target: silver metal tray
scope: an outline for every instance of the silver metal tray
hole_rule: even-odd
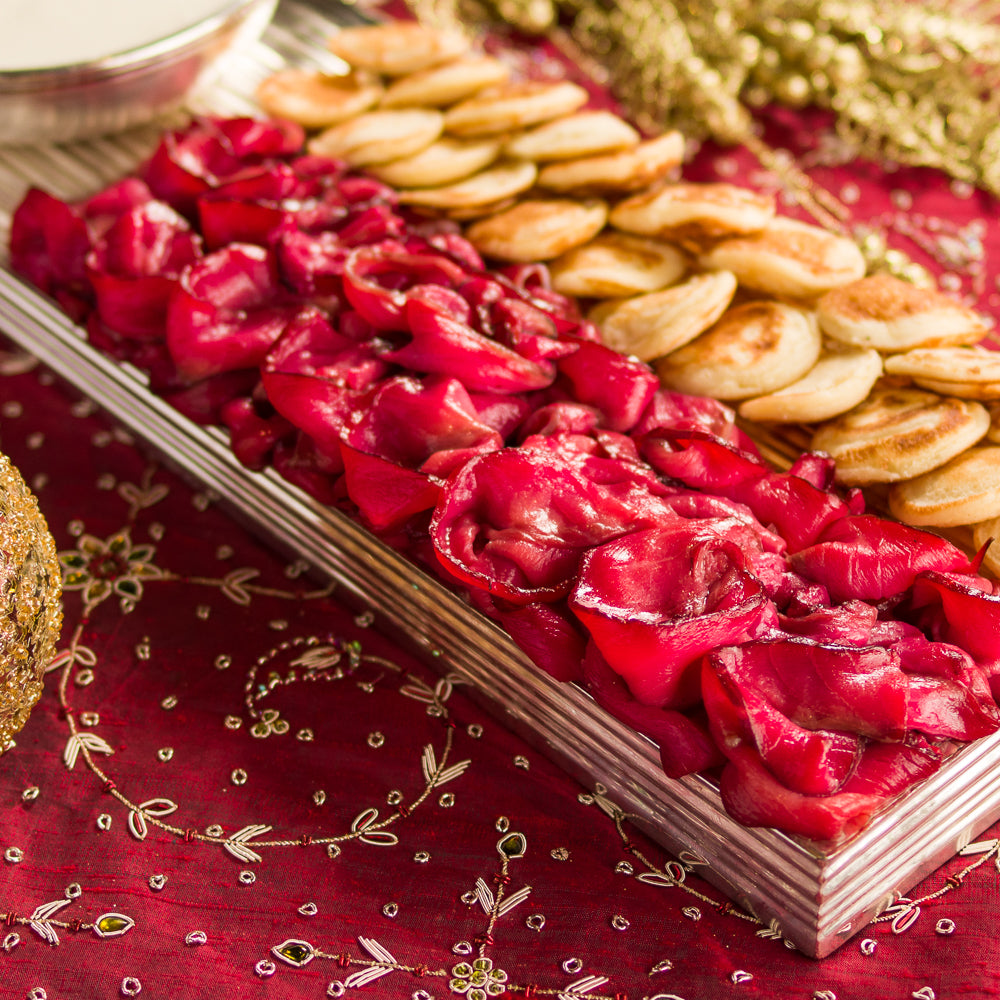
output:
[[[596,706],[583,690],[554,681],[531,664],[504,632],[340,513],[322,506],[270,471],[250,473],[231,455],[225,433],[196,426],[152,394],[142,373],[109,360],[89,347],[82,333],[50,302],[0,265],[0,329],[148,443],[170,464],[216,494],[234,515],[287,554],[303,558],[355,600],[375,610],[390,629],[405,638],[432,663],[467,677],[494,713],[587,786],[605,785],[607,797],[645,832],[676,854],[686,850],[704,861],[698,873],[802,951],[817,958],[830,953],[1000,817],[1000,733],[959,749],[936,774],[880,810],[864,830],[832,851],[772,830],[746,829],[726,816],[713,781],[698,775],[672,780],[663,775],[656,746]],[[148,132],[79,145],[0,154],[0,237],[28,182],[64,197],[80,196],[121,174],[151,148],[156,133]],[[308,8],[287,1],[261,43],[235,55],[225,78],[229,89],[202,96],[205,105],[226,114],[244,112],[255,81],[287,59],[305,59],[335,26]]]

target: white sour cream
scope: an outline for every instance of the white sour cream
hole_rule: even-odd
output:
[[[216,13],[236,6],[236,0],[0,0],[0,71],[50,68],[103,59],[162,39],[194,25]]]

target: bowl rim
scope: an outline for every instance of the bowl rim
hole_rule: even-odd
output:
[[[124,71],[140,70],[164,62],[167,57],[180,55],[227,27],[229,23],[256,7],[277,5],[278,0],[229,0],[213,13],[196,22],[173,33],[143,44],[96,59],[79,62],[8,70],[0,69],[0,94],[49,88],[98,81]]]

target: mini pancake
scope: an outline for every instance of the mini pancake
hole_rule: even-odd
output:
[[[519,194],[532,186],[537,170],[534,164],[527,161],[504,161],[464,179],[448,185],[399,191],[399,202],[425,208],[448,209],[464,209],[487,205]]]
[[[578,158],[618,151],[636,146],[640,140],[640,135],[634,128],[618,116],[606,110],[585,110],[535,127],[508,140],[505,150],[508,155],[544,162]]]
[[[814,317],[803,310],[775,301],[746,302],[729,310],[709,329],[691,342],[658,361],[655,367],[665,388],[688,394],[710,396],[724,400],[738,400],[778,390],[802,377],[815,365],[821,351],[821,339]]]
[[[414,155],[382,164],[373,164],[368,167],[369,172],[384,182],[398,188],[422,188],[450,184],[472,175],[490,166],[498,157],[502,144],[495,139],[465,140],[447,136],[443,136]]]
[[[515,196],[483,204],[449,208],[441,210],[424,210],[414,206],[415,211],[433,215],[437,217],[443,217],[456,222],[469,222],[485,219],[506,211],[518,204],[518,200]]]
[[[623,231],[672,239],[689,239],[702,240],[759,231],[766,227],[775,216],[775,204],[772,196],[726,183],[687,183],[678,182],[630,197],[616,205],[610,215],[610,224]]]
[[[981,401],[991,401],[1000,399],[1000,383],[956,382],[926,378],[912,380],[919,386],[943,395],[951,395],[966,399],[973,399]]]
[[[562,293],[583,298],[607,298],[627,296],[656,291],[677,281],[687,270],[687,259],[679,249],[665,242],[611,231],[604,231],[588,243],[572,250],[553,261],[549,266],[553,288]]]
[[[420,71],[456,58],[469,50],[468,40],[459,32],[438,30],[408,21],[390,21],[380,24],[343,28],[327,40],[328,50],[352,66],[391,76],[399,76]]]
[[[381,97],[380,106],[386,108],[413,107],[444,107],[467,98],[485,88],[503,83],[509,77],[509,68],[500,60],[484,54],[469,54],[447,63],[400,77],[391,82]]]
[[[552,259],[592,239],[604,226],[607,216],[607,204],[601,200],[578,201],[563,199],[524,200],[504,211],[473,223],[464,234],[482,255],[503,261],[525,263]]]
[[[534,125],[570,114],[580,108],[588,99],[587,90],[568,81],[517,81],[486,89],[450,108],[445,114],[445,130],[450,134],[462,136],[494,135]]]
[[[908,351],[917,348],[942,347],[976,343],[986,335],[989,327],[975,311],[937,290],[919,287],[888,274],[876,274],[848,284],[826,294],[817,304],[820,326],[827,335],[839,341],[860,346],[870,346],[884,352]]]
[[[916,384],[942,394],[981,400],[1000,400],[1000,353],[985,348],[969,347],[943,347],[918,349],[886,358],[885,367],[887,372],[910,377]]]
[[[986,435],[987,439],[995,443],[1000,444],[1000,402],[992,401],[986,404],[991,420],[990,427]]]
[[[432,144],[441,134],[443,118],[439,111],[427,109],[372,111],[327,129],[311,140],[308,150],[314,154],[339,158],[356,167],[382,163],[414,155]]]
[[[738,408],[739,415],[745,419],[760,422],[789,423],[813,423],[830,419],[846,412],[866,399],[882,372],[882,359],[878,352],[869,348],[850,348],[822,355],[813,368],[800,379],[775,392],[744,401]]]
[[[667,355],[688,343],[716,322],[731,302],[737,286],[735,277],[729,272],[720,271],[695,276],[680,284],[663,290],[623,300],[605,302],[591,311],[589,318],[600,327],[603,343],[618,351],[648,362]]]
[[[989,428],[989,414],[982,405],[915,389],[897,388],[876,391],[863,403],[834,420],[820,426],[812,438],[811,450],[827,453],[836,460],[838,480],[849,486],[896,482],[916,477],[937,468],[978,442]]]
[[[709,269],[726,269],[735,273],[741,286],[778,297],[809,299],[861,278],[865,271],[865,261],[858,246],[851,240],[831,233],[819,227],[782,217],[776,217],[759,233],[725,239],[701,256],[700,265]]]
[[[672,131],[619,152],[549,163],[539,172],[538,183],[540,187],[560,193],[581,196],[631,192],[643,189],[658,181],[682,163],[685,145],[683,137],[677,132]]]
[[[980,550],[989,542],[991,543],[985,554],[981,566],[996,577],[1000,578],[1000,517],[995,517],[972,525],[973,544],[976,550]]]
[[[970,448],[940,467],[920,476],[893,485],[888,492],[889,510],[898,519],[912,525],[946,527],[971,524],[1000,516],[1000,446],[986,445]]]
[[[261,82],[256,91],[256,97],[263,110],[271,115],[292,120],[309,129],[321,129],[339,123],[363,113],[377,104],[384,90],[378,78],[364,71],[356,71],[339,76],[301,68],[286,68],[270,75]]]
[[[436,217],[443,217],[458,222],[470,222],[476,220],[481,220],[501,213],[515,206],[518,202],[516,196],[482,204],[448,208],[441,210],[423,210],[415,206],[414,210],[418,212],[426,212],[432,214]]]

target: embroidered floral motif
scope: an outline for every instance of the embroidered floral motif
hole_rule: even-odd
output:
[[[142,598],[143,581],[161,577],[163,572],[152,562],[156,551],[153,545],[133,545],[128,529],[124,530],[104,540],[85,533],[79,538],[76,550],[64,550],[57,555],[63,570],[63,589],[69,591],[82,590],[85,607],[92,608],[113,595],[133,604]]]
[[[289,723],[285,720],[281,719],[279,711],[275,709],[267,709],[262,712],[259,720],[251,728],[251,735],[257,738],[266,738],[272,735],[283,735],[289,731]]]
[[[449,988],[452,993],[468,996],[468,1000],[485,1000],[489,997],[503,995],[506,991],[507,973],[502,969],[494,968],[492,960],[485,957],[475,959],[472,963],[462,962],[453,967],[451,971],[453,977],[449,982]]]

